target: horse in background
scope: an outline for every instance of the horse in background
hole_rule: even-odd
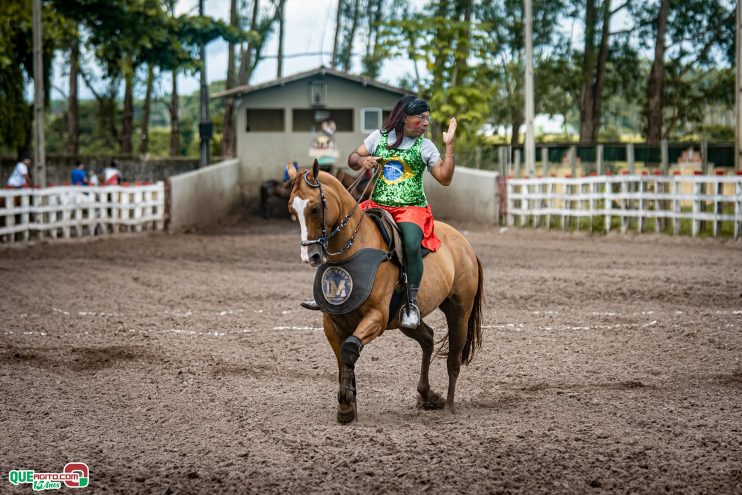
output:
[[[260,187],[260,207],[261,215],[266,219],[270,219],[273,215],[272,198],[276,198],[284,204],[288,201],[291,191],[289,185],[289,167],[293,168],[298,171],[298,167],[294,161],[284,168],[284,176],[283,180],[270,179],[263,182]],[[329,172],[332,175],[337,178],[346,189],[354,188],[350,191],[356,201],[364,201],[370,198],[374,188],[369,184],[372,175],[362,172],[365,176],[360,178],[345,172],[337,167],[332,167]]]

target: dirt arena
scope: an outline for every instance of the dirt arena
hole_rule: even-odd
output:
[[[415,409],[420,353],[417,343],[392,330],[365,348],[357,365],[359,422],[344,427],[335,423],[337,377],[334,358],[321,329],[321,315],[301,309],[297,303],[310,294],[313,270],[299,261],[298,227],[285,220],[267,221],[251,217],[245,222],[185,235],[141,235],[102,240],[42,244],[23,249],[0,245],[0,443],[1,493],[32,493],[30,485],[10,485],[8,471],[15,468],[58,473],[68,461],[86,462],[90,468],[90,487],[78,493],[653,493],[742,493],[742,242],[649,236],[594,236],[462,226],[485,266],[484,348],[462,371],[457,387],[458,415]],[[445,394],[445,360],[436,360],[431,367],[432,388]],[[442,313],[427,318],[439,336],[445,331]]]

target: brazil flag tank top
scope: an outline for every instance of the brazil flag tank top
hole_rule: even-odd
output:
[[[424,192],[423,183],[423,177],[426,167],[422,157],[421,151],[423,140],[422,136],[418,137],[412,146],[407,149],[393,149],[388,147],[388,133],[383,133],[374,153],[374,156],[383,158],[381,176],[377,182],[371,199],[380,205],[389,206],[416,206],[423,207],[427,206],[427,199]]]

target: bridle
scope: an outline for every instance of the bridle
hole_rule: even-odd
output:
[[[345,215],[335,228],[328,234],[328,229],[326,221],[326,215],[327,207],[326,196],[318,177],[315,178],[317,182],[311,182],[309,178],[309,169],[304,174],[304,180],[307,185],[314,189],[319,189],[322,207],[322,223],[321,234],[319,238],[312,240],[300,241],[301,246],[305,247],[316,244],[320,245],[327,256],[335,256],[343,253],[352,246],[363,222],[359,221],[353,233],[343,247],[336,252],[329,251],[329,241],[345,227],[350,219],[358,208],[358,200],[349,213]],[[350,186],[349,190],[353,190],[358,183],[358,179]],[[367,189],[369,184],[374,181],[369,181],[366,187]],[[366,193],[365,188],[361,197]],[[359,179],[362,175],[363,174],[359,174]]]

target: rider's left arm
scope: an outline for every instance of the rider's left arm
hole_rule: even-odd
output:
[[[438,160],[431,170],[431,175],[440,183],[445,186],[450,185],[453,178],[455,166],[455,133],[457,125],[455,117],[452,117],[449,122],[449,127],[447,132],[443,133],[443,141],[445,145],[445,152],[443,158]]]

